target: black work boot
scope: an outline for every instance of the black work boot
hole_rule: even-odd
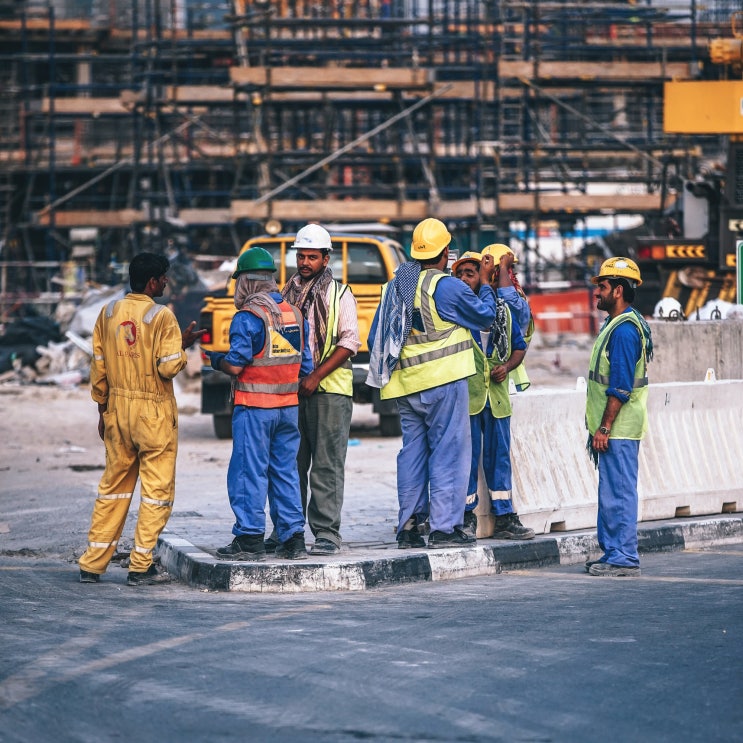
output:
[[[230,544],[216,550],[217,557],[220,559],[238,561],[264,561],[266,558],[266,550],[264,544],[264,533],[252,535],[242,535],[235,537]]]
[[[516,513],[510,513],[499,516],[495,515],[495,524],[493,538],[498,539],[523,540],[529,540],[535,538],[535,532],[531,529],[523,526],[520,521]]]
[[[470,547],[476,545],[476,538],[467,534],[460,527],[456,527],[452,533],[447,533],[437,530],[432,531],[429,536],[428,545],[428,549],[442,549],[456,547]]]
[[[396,538],[397,540],[399,549],[423,548],[426,546],[426,542],[421,534],[417,525],[413,525],[411,529],[404,529],[398,533]]]
[[[307,559],[307,551],[303,532],[297,532],[284,542],[280,543],[275,552],[275,556],[278,558],[292,560],[303,560]]]
[[[470,536],[475,537],[477,536],[477,516],[474,510],[469,511],[465,510],[464,515],[462,530],[463,531]]]
[[[140,586],[166,584],[171,581],[171,576],[156,564],[152,563],[146,572],[129,571],[127,578],[127,586]]]

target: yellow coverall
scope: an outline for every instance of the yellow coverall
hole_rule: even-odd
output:
[[[103,308],[96,322],[93,338],[93,356],[90,373],[92,400],[107,407],[104,413],[106,462],[93,512],[86,551],[79,560],[80,569],[97,574],[103,574],[115,551],[125,523],[137,479],[141,476],[141,499],[129,569],[135,572],[146,572],[152,563],[152,552],[171,512],[174,498],[178,427],[177,409],[172,380],[186,364],[187,358],[182,348],[182,334],[174,314],[145,294],[130,293],[124,299],[115,301]]]

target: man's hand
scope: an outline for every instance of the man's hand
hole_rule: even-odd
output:
[[[500,383],[504,381],[508,374],[507,366],[504,364],[492,367],[494,368],[491,371],[491,377],[495,382]]]
[[[509,252],[505,252],[501,257],[499,263],[499,270],[503,272],[503,271],[507,272],[513,266],[515,255]]]
[[[322,379],[322,377],[315,370],[302,379],[300,380],[298,392],[299,396],[304,397],[308,397],[315,393]]]
[[[186,329],[182,333],[182,348],[185,350],[191,346],[207,332],[205,328],[194,332],[194,329],[198,323],[196,321],[192,321]]]
[[[217,371],[222,371],[221,364],[223,359],[225,358],[226,354],[222,352],[211,351],[204,349],[205,355],[210,359],[210,363],[212,368]]]
[[[98,429],[99,437],[104,441],[105,426],[103,414],[107,409],[107,404],[103,403],[98,403],[98,410],[99,414]]]
[[[598,429],[593,436],[592,447],[595,451],[600,452],[604,452],[608,451],[609,445],[609,435],[601,433]]]
[[[488,285],[492,282],[494,271],[494,262],[492,256],[488,254],[483,256],[480,265],[480,282]]]

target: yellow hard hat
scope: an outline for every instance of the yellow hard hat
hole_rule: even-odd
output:
[[[467,262],[474,262],[480,264],[482,258],[482,254],[478,252],[471,251],[467,251],[456,261],[452,264],[452,274],[455,274],[457,269],[460,264]]]
[[[497,265],[504,254],[511,253],[514,257],[514,264],[518,263],[518,259],[511,248],[504,244],[497,243],[486,246],[482,251],[482,255],[491,255],[497,268]]]
[[[627,279],[634,286],[640,286],[642,283],[641,275],[637,264],[631,259],[624,257],[613,257],[603,261],[598,275],[593,277],[591,281],[594,285],[598,284],[602,279],[615,278],[620,278]]]
[[[411,257],[420,260],[425,260],[437,257],[450,243],[452,238],[446,227],[440,220],[433,218],[427,218],[419,223],[414,230],[411,245]]]

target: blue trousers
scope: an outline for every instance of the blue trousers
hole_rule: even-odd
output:
[[[237,405],[234,410],[232,419],[233,447],[227,475],[227,486],[230,504],[236,519],[232,532],[234,536],[265,534],[265,506],[268,498],[270,515],[281,543],[299,532],[304,533],[304,522],[297,467],[297,454],[299,447],[298,406],[264,409]]]
[[[484,475],[489,492],[497,491],[510,493],[512,486],[510,416],[503,418],[494,418],[489,407],[488,405],[481,412],[470,417],[472,452],[466,511],[472,511],[478,506],[478,480],[480,456],[482,451]],[[491,499],[491,511],[498,516],[513,512],[512,499]]]
[[[419,523],[430,517],[430,529],[452,534],[455,527],[462,526],[470,464],[469,459],[462,453],[470,451],[471,441],[468,408],[468,390],[466,380],[460,380],[398,399],[403,443],[397,459],[397,481],[399,506],[398,527],[400,531],[411,516]]]
[[[597,535],[599,545],[604,552],[601,562],[624,566],[639,566],[637,527],[638,503],[637,483],[638,473],[639,440],[610,439],[608,451],[599,455],[599,469]]]

